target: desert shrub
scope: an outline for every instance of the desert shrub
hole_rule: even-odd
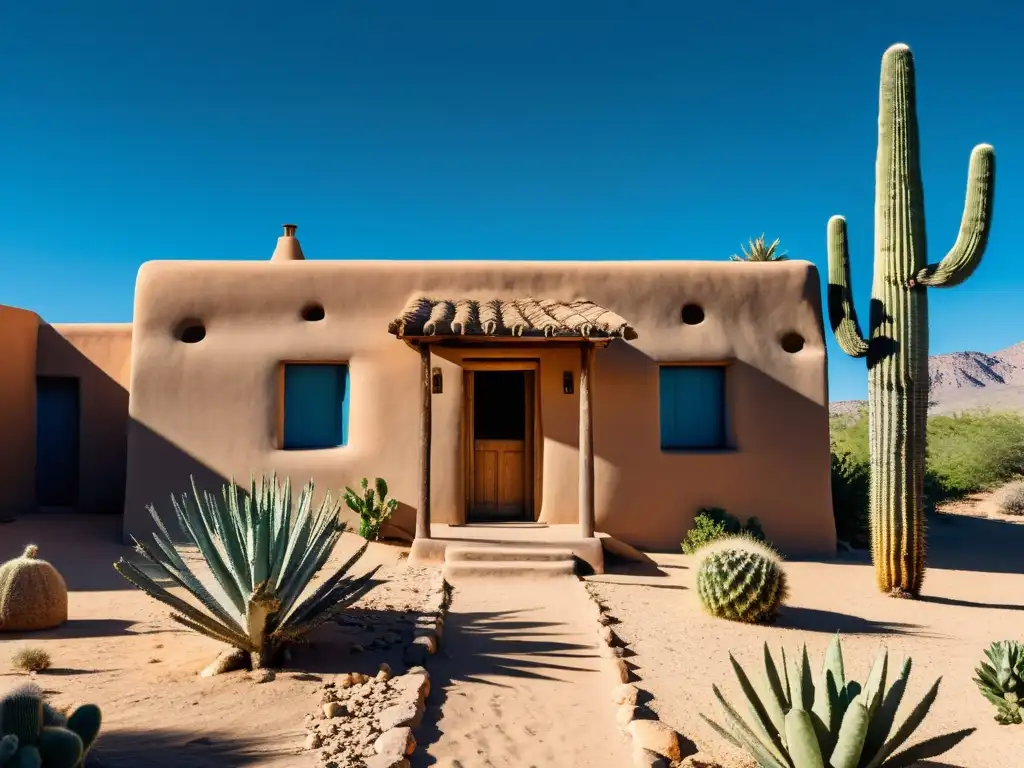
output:
[[[1024,480],[1011,483],[1003,488],[999,494],[998,501],[999,509],[1003,514],[1017,516],[1024,516]]]
[[[926,512],[934,513],[939,504],[979,491],[991,488],[1024,473],[1024,418],[1014,414],[977,412],[958,416],[933,416],[928,421],[928,447],[924,488]],[[835,417],[830,421],[833,458],[833,492],[837,530],[857,530],[857,506],[860,502],[862,484],[870,479],[868,436],[868,418],[866,412],[851,423]],[[866,475],[860,472],[857,466],[863,466]]]
[[[777,553],[768,545],[744,534],[719,539],[701,550],[702,558],[697,569],[697,592],[702,605],[708,613],[716,617],[748,623],[771,623],[788,594],[786,576]]]
[[[298,640],[360,598],[376,584],[370,580],[377,568],[357,578],[346,577],[349,569],[366,550],[366,542],[307,597],[299,601],[314,576],[326,563],[347,526],[337,520],[340,507],[327,493],[318,511],[313,512],[313,482],[303,487],[297,505],[293,505],[290,480],[279,486],[276,475],[262,478],[258,486],[253,476],[247,499],[233,482],[222,489],[223,504],[213,493],[199,491],[192,480],[193,499],[186,494],[172,500],[182,530],[206,562],[227,599],[226,604],[215,598],[190,569],[153,506],[148,507],[159,531],[155,535],[158,549],[135,540],[137,552],[176,585],[185,588],[206,611],[201,610],[170,592],[135,565],[122,558],[113,566],[124,578],[173,610],[170,617],[184,626],[219,641],[233,645],[254,668],[274,665],[284,644]]]
[[[682,551],[686,554],[692,554],[704,546],[723,537],[745,534],[758,541],[767,541],[758,517],[752,517],[747,520],[746,524],[742,524],[736,517],[719,507],[702,508],[695,517],[693,527],[688,530],[682,544]]]
[[[18,670],[26,672],[41,672],[50,668],[52,664],[50,654],[42,648],[31,646],[24,646],[15,650],[11,656],[11,663],[12,667]]]
[[[831,456],[831,484],[834,516],[837,538],[855,547],[866,547],[870,541],[869,518],[870,484],[870,471],[868,462],[847,452],[833,452]]]
[[[1022,724],[1024,720],[1024,709],[1021,704],[1024,699],[1024,644],[1012,640],[993,642],[985,652],[988,662],[983,661],[975,671],[977,676],[974,680],[981,693],[997,710],[995,720],[1001,724]]]
[[[938,693],[938,680],[914,708],[900,707],[912,666],[909,658],[904,661],[898,676],[888,677],[888,651],[882,650],[863,685],[847,678],[838,634],[828,648],[818,680],[814,681],[806,648],[788,665],[784,651],[780,667],[764,644],[765,684],[755,687],[731,653],[730,660],[755,722],[752,726],[728,703],[717,686],[711,688],[722,712],[724,726],[701,715],[719,736],[750,755],[760,766],[811,768],[825,766],[871,766],[879,768],[905,768],[945,753],[977,729],[970,728],[933,737],[902,750],[905,744],[922,723]]]
[[[389,520],[397,507],[397,501],[393,499],[387,499],[388,488],[384,478],[376,477],[373,489],[369,485],[368,478],[363,477],[360,484],[361,494],[348,487],[344,491],[344,500],[347,506],[360,517],[359,535],[369,541],[377,541],[380,536],[380,530],[383,524]]]

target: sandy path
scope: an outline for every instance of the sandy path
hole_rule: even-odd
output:
[[[430,662],[433,686],[420,739],[426,746],[426,756],[418,751],[412,766],[427,766],[444,757],[458,759],[465,768],[552,768],[559,765],[576,768],[619,768],[630,765],[628,746],[616,725],[610,696],[611,680],[600,673],[593,617],[585,592],[574,579],[539,583],[526,580],[469,582],[456,588],[445,629],[443,648]]]

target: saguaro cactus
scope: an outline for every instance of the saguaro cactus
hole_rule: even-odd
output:
[[[836,215],[828,223],[829,280],[828,303],[831,325],[841,349],[854,358],[867,358],[869,377],[869,421],[871,464],[871,522],[872,556],[880,590],[894,596],[917,597],[925,571],[923,480],[925,471],[927,403],[929,394],[927,288],[958,286],[976,270],[986,246],[991,222],[996,161],[991,145],[980,144],[971,151],[965,207],[958,237],[949,253],[938,263],[927,263],[923,187],[920,172],[913,55],[906,44],[890,46],[882,58],[876,184],[874,277],[867,339],[862,334],[852,300],[846,220]]]

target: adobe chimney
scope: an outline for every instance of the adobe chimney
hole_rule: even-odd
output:
[[[296,235],[297,225],[293,224],[283,224],[284,234],[278,238],[276,247],[271,258],[272,262],[282,262],[289,261],[304,260],[304,255]]]

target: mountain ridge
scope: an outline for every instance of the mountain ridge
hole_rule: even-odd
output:
[[[1024,340],[1004,349],[991,353],[965,351],[929,356],[929,412],[933,414],[952,414],[979,409],[1024,413]],[[830,402],[830,414],[834,416],[855,416],[866,404],[867,400],[846,400]]]

